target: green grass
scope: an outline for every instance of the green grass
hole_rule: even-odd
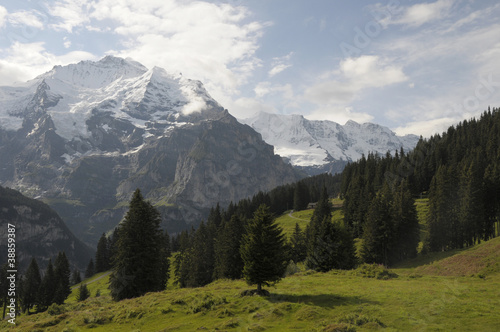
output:
[[[96,298],[92,290],[92,297],[83,302],[67,301],[63,308],[64,313],[52,316],[47,313],[19,317],[16,329],[20,331],[185,331],[207,330],[244,331],[333,331],[335,327],[355,331],[370,331],[381,329],[388,331],[495,331],[500,321],[500,274],[492,272],[485,277],[451,277],[400,273],[400,269],[394,269],[398,277],[386,280],[367,277],[357,271],[333,271],[326,273],[304,271],[285,278],[273,288],[269,288],[271,297],[250,296],[241,298],[240,292],[249,288],[243,281],[219,280],[205,287],[190,289],[172,289],[158,293],[149,293],[142,297],[113,303],[108,293]],[[0,322],[0,329],[9,331],[9,322]],[[90,283],[89,288],[98,286]]]
[[[304,231],[308,224],[313,213],[314,209],[305,210],[294,212],[290,215],[290,211],[285,212],[285,213],[276,219],[276,223],[283,229],[283,233],[288,237],[292,235],[295,228],[295,224],[298,223],[302,230]]]
[[[302,230],[304,231],[308,224],[313,214],[314,209],[306,209],[308,210],[297,211],[290,214],[290,211],[285,212],[285,213],[277,218],[276,221],[282,228],[284,233],[289,238],[293,232],[295,228],[295,224],[298,223]],[[332,215],[332,221],[338,221],[343,220],[343,213],[341,207],[343,203],[343,200],[337,199],[330,199],[334,207]]]
[[[495,331],[500,324],[500,239],[496,238],[471,248],[444,253],[431,253],[402,263],[389,271],[377,266],[363,266],[353,271],[333,271],[322,273],[304,270],[285,278],[274,287],[267,288],[271,293],[270,297],[249,296],[240,297],[242,291],[251,288],[244,281],[218,280],[205,287],[190,289],[179,289],[170,280],[166,292],[151,293],[139,298],[115,302],[111,300],[107,286],[109,275],[95,282],[102,274],[97,275],[86,281],[92,297],[82,302],[76,302],[77,286],[63,306],[63,313],[51,316],[48,312],[17,318],[17,326],[13,327],[5,321],[0,322],[0,330],[44,331],[217,331],[376,331]],[[312,215],[312,209],[292,215],[306,219]],[[290,223],[285,214],[278,219],[279,224]],[[334,214],[334,218],[342,217],[338,209]],[[102,296],[94,297],[98,288]],[[388,280],[377,279],[377,276],[388,277]]]

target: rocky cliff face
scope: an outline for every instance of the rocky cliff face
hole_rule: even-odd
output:
[[[115,227],[126,211],[131,194],[137,187],[163,213],[165,227],[172,233],[200,223],[209,208],[219,202],[223,205],[298,179],[292,167],[284,163],[253,129],[236,121],[226,110],[210,97],[200,82],[169,74],[159,68],[148,69],[134,61],[110,57],[97,62],[84,61],[78,64],[55,68],[31,81],[15,87],[0,87],[0,184],[16,189],[28,196],[41,199],[55,209],[76,235],[94,245],[102,233]]]
[[[7,223],[15,225],[16,260],[19,264],[19,271],[25,271],[32,257],[36,257],[38,264],[44,267],[50,258],[54,259],[60,251],[64,251],[72,264],[80,270],[84,270],[90,259],[94,254],[93,250],[84,244],[72,234],[55,211],[42,202],[28,198],[13,190],[0,187],[0,248],[1,252],[7,253]],[[6,255],[1,255],[0,260],[0,266],[6,262]]]

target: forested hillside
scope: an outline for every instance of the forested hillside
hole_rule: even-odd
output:
[[[434,251],[442,251],[470,246],[498,235],[499,231],[500,199],[500,108],[485,111],[479,119],[465,120],[457,125],[451,127],[444,133],[435,135],[428,139],[421,138],[416,148],[411,152],[399,151],[393,157],[388,153],[384,156],[371,154],[354,163],[348,165],[342,175],[341,193],[345,200],[344,207],[345,221],[352,229],[355,236],[363,238],[365,242],[375,242],[382,254],[399,248],[397,241],[401,242],[401,226],[413,224],[414,212],[410,205],[408,194],[417,197],[429,197],[429,210],[426,227],[428,236],[423,239],[424,245],[423,250]],[[407,229],[404,236],[410,241],[415,234]],[[404,257],[392,257],[389,262],[394,262]]]

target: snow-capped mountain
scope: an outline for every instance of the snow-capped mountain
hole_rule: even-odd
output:
[[[180,75],[172,75],[157,67],[149,69],[132,60],[108,56],[99,61],[84,61],[66,66],[58,66],[28,82],[0,89],[0,185],[15,189],[32,198],[40,198],[54,208],[75,234],[89,243],[95,243],[102,233],[116,226],[126,210],[130,196],[136,188],[140,188],[144,196],[160,209],[170,232],[175,232],[200,222],[208,210],[218,202],[224,205],[289,182],[297,180],[296,172],[278,156],[274,154],[273,147],[265,143],[253,129],[238,122],[206,92],[201,82],[187,79]]]
[[[154,130],[147,125],[151,123],[170,125],[182,125],[189,121],[189,115],[198,112],[222,108],[208,95],[201,82],[187,79],[180,75],[174,76],[157,67],[148,69],[139,63],[132,60],[108,56],[97,62],[86,61],[66,66],[56,66],[50,71],[28,82],[12,87],[0,87],[0,126],[13,131],[21,129],[23,121],[26,117],[33,118],[44,112],[49,115],[54,124],[54,129],[59,136],[68,141],[76,139],[88,139],[93,136],[92,129],[87,123],[95,117],[105,114],[129,123],[136,127],[144,130],[147,137]],[[105,125],[100,128],[107,132],[110,127]]]
[[[329,121],[309,120],[300,115],[283,115],[261,112],[255,117],[239,120],[243,123],[247,124],[260,133],[265,141],[275,147],[275,152],[281,156],[288,159],[292,165],[300,167],[320,167],[337,162],[344,164],[350,161],[354,161],[371,152],[384,154],[388,151],[394,152],[402,147],[405,151],[413,149],[420,138],[414,135],[398,136],[386,127],[371,123],[359,124],[351,120],[344,125]]]

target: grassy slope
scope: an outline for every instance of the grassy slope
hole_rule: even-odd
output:
[[[500,322],[500,280],[498,272],[485,278],[459,278],[424,276],[420,277],[404,276],[389,280],[370,279],[355,275],[351,272],[308,273],[303,272],[284,279],[275,288],[271,288],[272,295],[268,298],[255,297],[240,297],[239,293],[249,287],[242,281],[217,281],[203,288],[170,290],[160,293],[152,293],[140,298],[113,303],[108,295],[91,298],[81,303],[70,303],[65,305],[67,312],[61,315],[50,316],[46,313],[18,318],[18,329],[22,331],[46,330],[51,331],[74,331],[90,329],[97,331],[181,331],[208,330],[291,331],[321,331],[328,325],[349,323],[359,331],[369,331],[383,326],[388,331],[451,330],[469,331],[494,330]],[[0,329],[10,326],[3,322]]]
[[[450,330],[471,331],[494,331],[500,324],[500,259],[500,237],[466,250],[426,255],[400,265],[392,270],[400,277],[388,280],[365,278],[352,271],[333,271],[326,273],[303,271],[284,279],[269,291],[273,294],[268,298],[238,296],[241,291],[250,288],[242,281],[219,280],[203,288],[187,289],[178,289],[169,284],[168,290],[160,293],[151,293],[139,298],[116,303],[111,300],[107,286],[108,276],[88,284],[92,297],[81,303],[76,302],[76,288],[66,302],[64,314],[52,316],[46,313],[18,318],[17,331],[77,331],[91,329],[95,331],[185,331],[204,330],[245,331],[333,331],[335,326],[360,331],[369,331],[383,328],[387,331],[446,331]],[[7,329],[11,325],[1,321],[0,330]],[[96,298],[95,293],[99,288],[101,296]],[[278,219],[282,225],[288,220]],[[307,214],[293,215],[303,217]],[[98,276],[84,282],[95,280]]]

